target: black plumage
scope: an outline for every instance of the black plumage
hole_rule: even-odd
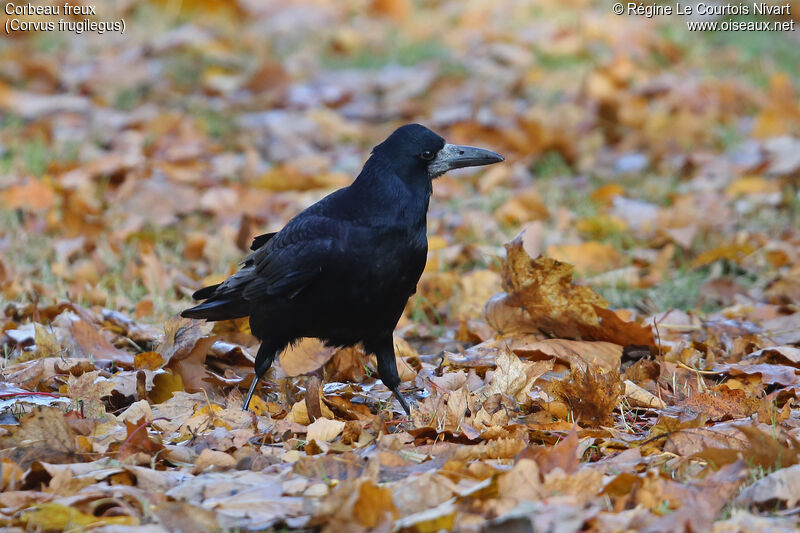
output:
[[[490,164],[504,160],[499,154],[483,149],[447,144],[443,138],[421,125],[411,124],[399,128],[375,148],[355,181],[349,186],[336,191],[299,213],[281,231],[256,237],[239,271],[220,284],[198,290],[192,297],[205,302],[180,313],[185,317],[212,320],[221,320],[249,316],[252,333],[262,342],[256,357],[254,379],[244,403],[246,410],[258,381],[270,367],[275,357],[290,343],[302,337],[316,337],[333,346],[349,346],[362,343],[366,351],[377,355],[379,376],[408,413],[408,406],[399,392],[392,333],[424,269],[427,255],[426,219],[433,179],[450,169]]]

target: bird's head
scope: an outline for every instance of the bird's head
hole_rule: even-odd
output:
[[[460,168],[493,164],[505,160],[500,154],[484,149],[446,143],[445,139],[429,129],[419,124],[407,124],[394,131],[385,141],[374,148],[373,153],[380,156],[391,165],[397,174],[403,179],[422,176],[432,180],[450,170]]]

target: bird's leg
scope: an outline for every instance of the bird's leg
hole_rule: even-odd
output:
[[[365,345],[366,349],[375,353],[377,358],[379,375],[383,383],[388,387],[399,402],[407,415],[410,415],[410,410],[408,404],[399,391],[400,380],[397,369],[395,355],[393,340],[390,334],[387,338],[381,339],[377,342],[373,344]]]
[[[268,371],[272,364],[275,356],[279,349],[279,344],[265,340],[260,346],[255,359],[255,373],[254,377],[243,404],[242,410],[246,412],[257,385],[264,374]]]

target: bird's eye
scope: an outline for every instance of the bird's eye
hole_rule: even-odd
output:
[[[431,161],[435,157],[435,153],[429,150],[425,150],[420,154],[420,158],[425,161]]]

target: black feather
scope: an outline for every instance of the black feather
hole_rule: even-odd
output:
[[[193,300],[201,300],[209,298],[212,296],[220,285],[221,284],[217,284],[202,288],[196,291],[192,295]]]
[[[268,233],[257,236],[253,239],[250,249],[254,251],[260,248],[266,244],[269,240],[277,234],[277,231],[272,233]]]

